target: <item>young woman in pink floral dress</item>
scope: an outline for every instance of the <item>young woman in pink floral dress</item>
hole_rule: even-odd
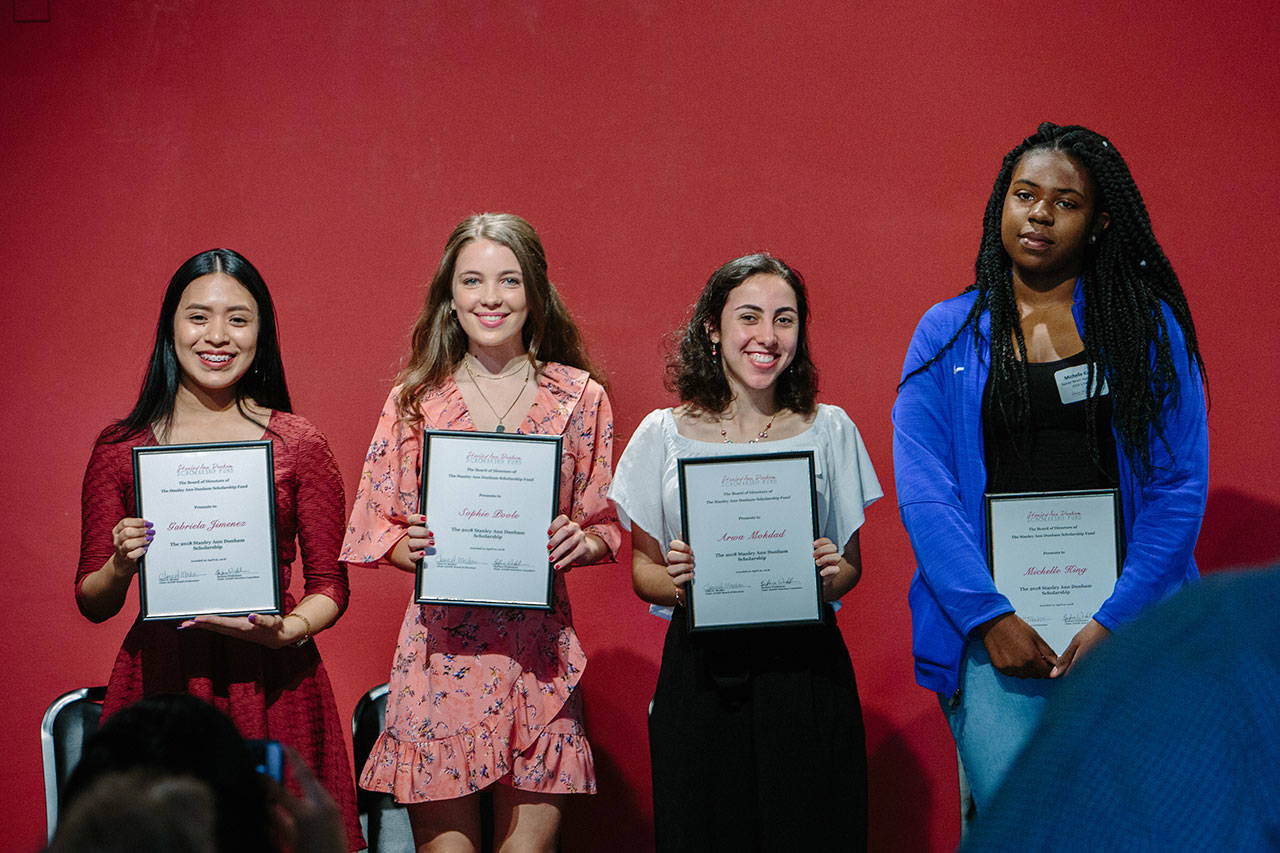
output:
[[[418,851],[480,849],[480,812],[475,792],[493,785],[495,842],[505,849],[555,849],[562,795],[596,790],[591,751],[584,734],[578,685],[587,659],[574,631],[562,571],[612,556],[621,540],[616,516],[606,496],[612,477],[612,416],[608,397],[594,376],[576,327],[547,276],[544,251],[532,226],[517,215],[481,214],[464,220],[451,234],[414,329],[410,357],[384,407],[367,456],[341,556],[349,565],[389,564],[410,572],[435,540],[428,518],[417,513],[423,428],[564,435],[559,513],[548,530],[548,555],[556,570],[551,611],[458,605],[409,604],[391,672],[385,731],[376,742],[359,782],[365,789],[388,792],[407,805]]]

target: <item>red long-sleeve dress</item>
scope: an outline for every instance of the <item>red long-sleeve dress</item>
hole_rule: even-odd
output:
[[[140,699],[162,693],[187,693],[208,701],[230,717],[245,738],[275,739],[296,749],[341,808],[351,849],[365,847],[355,806],[354,782],[333,691],[315,644],[275,649],[199,629],[177,630],[178,621],[142,622],[139,617],[128,631],[109,678],[103,718]],[[343,485],[337,464],[323,436],[304,417],[275,411],[268,422],[273,448],[278,555],[284,613],[297,603],[288,591],[294,557],[301,546],[305,594],[324,594],[345,611],[349,590],[345,567],[337,558],[344,531],[346,511]],[[111,530],[120,519],[136,515],[131,447],[156,444],[149,432],[116,444],[99,439],[92,452],[83,483],[81,549],[76,581],[77,600],[84,577],[101,568],[113,553]]]

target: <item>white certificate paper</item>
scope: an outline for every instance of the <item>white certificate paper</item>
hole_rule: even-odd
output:
[[[987,494],[988,558],[997,590],[1009,599],[1019,617],[1035,629],[1057,654],[1063,652],[1076,633],[1089,621],[1113,591],[1122,563],[1122,540],[1118,489],[1052,493]]]
[[[418,602],[550,609],[553,577],[547,546],[549,525],[558,513],[562,437],[556,436],[426,430],[424,437],[420,506],[435,537],[435,548],[429,549],[419,566],[416,595]]]
[[[807,452],[678,459],[683,533],[694,554],[695,576],[689,587],[690,630],[821,622],[822,610],[821,587],[813,557],[813,543],[817,536],[813,453]]]
[[[236,615],[280,612],[280,592],[276,538],[272,442],[267,440],[243,442],[135,447],[133,453],[137,514],[154,525],[155,537],[140,563],[140,596],[144,620],[180,619],[202,614]]]

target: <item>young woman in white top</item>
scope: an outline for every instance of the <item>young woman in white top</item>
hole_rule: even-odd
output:
[[[814,451],[820,537],[812,547],[826,602],[836,602],[858,582],[861,572],[859,533],[865,507],[883,494],[857,429],[841,408],[816,403],[816,373],[806,342],[807,302],[802,278],[778,258],[759,253],[730,261],[710,276],[668,370],[681,405],[651,412],[636,430],[618,464],[610,494],[632,536],[633,586],[655,613],[671,617],[649,723],[657,849],[865,849],[866,840],[866,757],[862,716],[852,667],[830,604],[826,604],[821,625],[722,630],[689,634],[685,611],[687,585],[694,575],[695,555],[682,539],[676,460],[751,452]]]

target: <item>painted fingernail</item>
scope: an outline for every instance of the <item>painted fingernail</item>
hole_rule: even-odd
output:
[[[155,534],[155,530],[148,530],[145,535],[146,541],[150,541],[154,538]]]
[[[247,619],[252,623],[256,624],[256,614],[250,613],[252,614],[248,614]]]
[[[146,528],[150,529],[154,527],[153,523],[149,521],[145,521],[144,523]]]

